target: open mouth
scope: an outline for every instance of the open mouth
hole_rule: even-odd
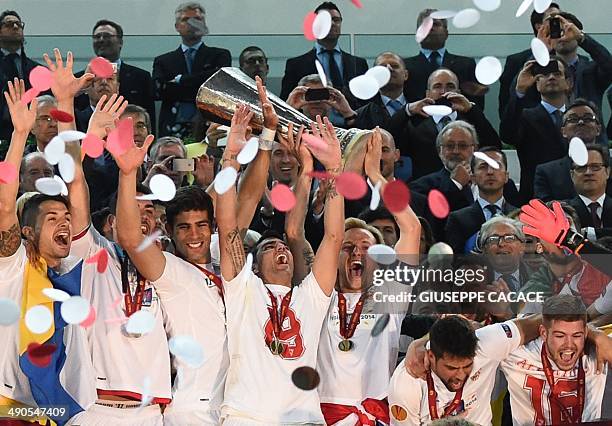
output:
[[[275,259],[275,262],[279,265],[288,265],[288,257],[286,254],[280,253],[282,254],[277,255]]]
[[[186,243],[187,246],[192,249],[197,249],[202,247],[203,246],[203,242],[201,240],[200,242],[192,243]]]
[[[575,351],[571,351],[567,350],[569,351],[561,351],[559,354],[560,357],[562,361],[566,362],[570,362],[573,360],[575,353]]]
[[[149,235],[150,231],[150,229],[148,225],[144,223],[141,223],[141,231],[144,236]]]
[[[68,247],[70,242],[70,236],[68,231],[59,231],[54,235],[53,240],[58,246],[63,247]]]
[[[361,279],[361,278],[363,271],[363,263],[360,261],[352,261],[349,266],[349,275],[351,279]]]
[[[281,172],[286,173],[290,173],[293,169],[293,167],[282,167],[280,168]]]

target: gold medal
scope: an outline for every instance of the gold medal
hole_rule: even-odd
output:
[[[272,354],[276,355],[280,355],[284,352],[284,347],[282,343],[277,339],[273,339],[270,344],[269,347]]]
[[[346,352],[350,351],[353,347],[353,343],[351,340],[347,339],[342,339],[338,345],[338,346],[341,351]]]

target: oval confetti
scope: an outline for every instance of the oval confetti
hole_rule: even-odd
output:
[[[232,167],[226,167],[219,172],[215,178],[214,183],[214,188],[216,193],[220,195],[224,194],[228,190],[234,185],[237,178],[237,171]]]
[[[434,19],[440,20],[453,18],[457,13],[456,11],[448,10],[440,10],[432,13],[428,15]]]
[[[49,111],[49,115],[54,119],[59,122],[67,123],[71,123],[74,119],[74,118],[70,113],[56,109],[53,109]]]
[[[376,244],[369,247],[367,252],[370,257],[376,262],[383,265],[388,265],[393,264],[396,260],[396,254],[393,248],[384,244]]]
[[[173,336],[168,342],[170,352],[189,366],[193,368],[199,368],[204,362],[204,352],[202,346],[190,336]]]
[[[433,26],[434,20],[429,16],[423,20],[423,21],[417,30],[415,34],[415,38],[417,43],[421,43],[424,39],[426,39],[430,32]]]
[[[50,89],[53,81],[53,77],[50,70],[48,68],[41,66],[37,66],[30,71],[29,79],[30,83],[33,88],[40,92],[46,91]]]
[[[21,98],[21,102],[26,105],[28,104],[40,94],[40,91],[32,87],[33,88],[28,89]]]
[[[5,298],[0,298],[0,325],[4,326],[8,326],[14,324],[19,320],[20,313],[20,309],[18,305],[13,301],[9,299]]]
[[[575,164],[579,166],[585,166],[588,162],[588,151],[584,143],[581,139],[577,137],[573,137],[570,141],[569,148],[569,155],[572,160]]]
[[[386,66],[382,66],[378,65],[380,66],[375,66],[370,69],[364,74],[373,78],[377,81],[379,88],[383,87],[389,82],[391,75],[390,70]]]
[[[73,182],[75,175],[75,164],[73,159],[71,155],[67,153],[63,154],[63,155],[58,163],[58,168],[61,176],[63,180],[67,183]]]
[[[444,116],[449,115],[451,114],[453,110],[448,106],[444,105],[427,105],[422,108],[425,113],[431,116]]]
[[[255,137],[251,137],[243,147],[240,152],[237,156],[237,161],[242,165],[250,163],[256,156],[258,152],[259,148],[259,140]]]
[[[62,290],[53,288],[46,288],[42,290],[43,294],[52,300],[58,302],[63,302],[67,300],[71,297],[69,294]]]
[[[18,179],[18,175],[17,168],[11,163],[4,161],[0,161],[0,183],[4,184],[8,184],[13,182]]]
[[[517,17],[517,18],[521,16],[528,10],[531,5],[533,1],[534,0],[523,0],[523,1],[517,10],[515,17]]]
[[[531,40],[531,50],[534,57],[539,65],[544,66],[548,65],[550,58],[550,54],[546,45],[543,41],[536,37]]]
[[[307,40],[312,41],[316,40],[316,38],[314,34],[313,33],[313,25],[315,18],[316,20],[317,14],[314,12],[309,12],[305,17],[303,23],[303,31],[304,35]]]
[[[388,324],[390,320],[390,315],[389,313],[385,313],[380,316],[376,321],[372,329],[371,334],[372,337],[375,337],[379,335],[384,331]]]
[[[42,368],[47,367],[50,363],[52,358],[52,354],[56,351],[57,347],[55,344],[40,344],[35,342],[31,342],[27,348],[27,352],[28,358],[32,364],[38,367]]]
[[[37,334],[41,334],[46,332],[51,327],[53,320],[52,314],[46,306],[38,305],[31,308],[26,312],[25,319],[25,325],[32,333]]]
[[[483,11],[490,12],[495,10],[499,8],[501,4],[501,0],[473,0],[474,5]]]
[[[476,78],[478,82],[484,85],[490,85],[496,82],[500,78],[503,71],[502,65],[498,58],[491,56],[488,56],[481,58],[476,66],[475,73]]]
[[[360,0],[351,0],[352,4],[353,4],[358,8],[363,8],[363,6]]]
[[[500,168],[500,164],[495,160],[488,156],[487,154],[482,152],[477,151],[475,152],[474,153],[474,157],[484,161],[490,166],[495,169],[499,169]]]
[[[151,234],[145,237],[138,247],[136,248],[136,252],[141,252],[143,251],[157,241],[158,239],[162,234],[161,230],[156,230]]]
[[[59,133],[58,136],[64,140],[64,142],[68,142],[73,141],[80,140],[84,139],[87,135],[84,133],[79,131],[73,130],[67,130]]]
[[[61,304],[61,308],[60,310],[62,318],[69,324],[78,324],[84,321],[88,317],[90,310],[90,305],[88,301],[84,298],[80,296],[72,296],[71,298]]]
[[[92,158],[97,158],[103,154],[104,148],[104,141],[95,135],[91,134],[87,134],[85,138],[83,139],[82,144],[82,151],[87,155]]]
[[[534,3],[534,8],[537,13],[544,13],[550,6],[552,2],[552,0],[534,0],[533,5]]]
[[[365,75],[361,75],[354,78],[349,81],[349,88],[351,93],[356,97],[363,100],[367,100],[372,98],[378,93],[379,89],[378,82],[373,77]]]
[[[436,189],[431,189],[428,195],[428,204],[431,212],[436,218],[443,219],[448,216],[450,210],[448,202],[445,196],[440,191]]]
[[[343,197],[349,200],[358,200],[364,197],[367,192],[367,185],[362,175],[352,172],[344,172],[336,178],[336,189]]]
[[[292,376],[292,381],[297,388],[307,391],[313,390],[319,385],[320,381],[320,377],[317,371],[313,368],[306,366],[301,367],[293,371]]]
[[[149,333],[153,330],[155,323],[155,318],[152,313],[143,310],[139,310],[130,316],[128,321],[126,325],[126,331],[131,334],[139,334],[144,335]]]
[[[283,212],[287,212],[294,208],[296,203],[296,198],[294,194],[288,186],[284,184],[279,183],[274,186],[270,192],[270,200],[275,209]]]
[[[389,183],[384,187],[382,195],[383,202],[391,213],[397,213],[402,211],[410,204],[410,192],[406,184],[400,180],[396,180]]]
[[[96,312],[94,307],[90,305],[90,310],[88,315],[86,319],[80,323],[80,326],[87,328],[91,326],[95,322],[96,316]]]
[[[51,140],[46,146],[44,150],[44,154],[45,158],[49,164],[53,165],[57,165],[65,152],[65,142],[59,135],[52,138]]]
[[[453,17],[453,25],[457,28],[463,29],[471,27],[475,25],[480,19],[480,12],[476,9],[472,8],[468,8],[460,11]]]
[[[46,195],[53,196],[60,195],[63,190],[62,184],[54,178],[40,178],[35,181],[35,186],[37,190],[41,193]]]
[[[317,14],[313,22],[312,27],[312,32],[315,38],[319,40],[327,37],[332,25],[332,18],[330,13],[326,10],[322,8]]]
[[[325,73],[324,69],[321,64],[316,58],[315,60],[315,66],[320,79],[322,84],[324,87],[328,87],[328,83],[326,74]]]
[[[96,57],[91,60],[89,66],[90,64],[90,69],[93,74],[97,77],[102,78],[108,78],[112,77],[114,73],[114,69],[112,64],[106,58],[100,57]]]

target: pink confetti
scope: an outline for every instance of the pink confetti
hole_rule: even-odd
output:
[[[282,212],[287,212],[294,208],[296,202],[296,198],[294,194],[288,186],[283,184],[276,184],[270,192],[270,200],[274,208]]]
[[[89,65],[91,70],[97,77],[102,78],[108,78],[112,77],[114,73],[114,69],[112,64],[106,59],[102,57],[97,57],[92,59]]]
[[[327,149],[327,144],[320,138],[316,136],[306,133],[302,134],[302,138],[307,145],[307,146],[318,151],[323,151]]]
[[[339,193],[349,200],[357,200],[363,198],[367,192],[367,184],[362,176],[353,172],[345,172],[336,177],[336,187]]]
[[[88,317],[79,324],[83,327],[87,328],[91,326],[95,321],[96,317],[96,312],[94,307],[90,305],[90,309]]]
[[[17,180],[18,174],[16,167],[12,164],[3,160],[0,164],[0,183],[4,184],[8,184],[13,182]]]
[[[303,24],[303,29],[304,35],[307,40],[312,41],[316,40],[316,38],[313,32],[313,24],[315,19],[317,15],[315,12],[310,12],[305,16]]]
[[[445,196],[440,191],[436,189],[432,189],[428,195],[428,204],[431,212],[436,218],[443,219],[447,217],[450,211],[449,204]]]
[[[59,122],[70,123],[74,121],[74,117],[69,113],[56,109],[52,109],[49,113],[51,117],[58,121]]]
[[[53,81],[53,77],[50,70],[48,68],[41,66],[37,66],[30,72],[29,79],[31,86],[40,92],[42,92],[50,89]]]
[[[82,144],[82,149],[85,154],[92,158],[97,158],[103,154],[104,148],[104,141],[95,135],[91,134],[87,134],[87,136],[83,139]]]
[[[28,104],[39,95],[40,91],[35,88],[32,87],[25,92],[21,99],[21,102],[26,105]]]
[[[332,176],[327,172],[325,171],[320,171],[314,170],[312,171],[307,173],[307,175],[315,179],[323,180],[328,179]]]
[[[384,187],[382,194],[383,201],[387,208],[392,213],[398,213],[404,210],[409,205],[410,199],[410,191],[405,183],[400,180],[396,180],[389,183]]]
[[[415,36],[417,43],[421,43],[428,35],[433,27],[434,21],[430,16],[427,16],[423,21],[417,30]]]
[[[107,138],[107,150],[117,157],[125,153],[133,144],[133,127],[131,117],[118,121],[117,127],[110,132]]]
[[[360,0],[351,0],[352,4],[356,6],[358,8],[363,8],[363,5]]]
[[[106,249],[102,248],[95,254],[86,260],[85,263],[89,264],[93,264],[93,263],[97,264],[97,269],[98,273],[104,273],[107,267],[108,263],[108,253]]]

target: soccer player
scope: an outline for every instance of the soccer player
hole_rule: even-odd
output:
[[[321,374],[321,383],[318,389],[321,401],[321,406],[327,425],[345,425],[366,424],[377,420],[389,424],[389,410],[386,399],[389,381],[397,361],[400,338],[401,325],[408,307],[408,303],[389,303],[375,302],[374,293],[399,295],[401,291],[410,292],[413,287],[392,282],[373,285],[373,269],[379,266],[367,254],[370,246],[384,243],[383,237],[378,230],[357,219],[351,218],[346,220],[344,238],[339,255],[337,288],[332,294],[332,299],[321,335],[317,365]],[[402,212],[395,214],[395,219],[400,229],[400,237],[395,247],[396,253],[403,256],[413,254],[416,261],[419,252],[420,234],[420,222],[408,205]],[[365,171],[373,185],[381,184],[381,192],[387,183],[380,171],[380,162],[382,143],[380,132],[377,128],[368,144],[365,160]],[[378,329],[373,337],[372,332],[376,324],[389,319],[388,323],[378,335]]]
[[[344,199],[335,189],[335,176],[339,174],[342,166],[340,148],[333,126],[326,118],[324,124],[318,116],[318,127],[312,126],[313,134],[321,139],[326,146],[313,145],[308,147],[331,175],[324,216],[325,234],[313,262],[312,270],[300,284],[292,287],[293,257],[283,239],[276,237],[264,237],[255,247],[253,257],[245,258],[241,235],[236,223],[236,192],[234,186],[217,198],[217,205],[222,276],[225,294],[230,362],[222,411],[223,424],[231,426],[244,424],[255,425],[324,424],[317,393],[298,389],[292,382],[292,374],[299,366],[315,367],[321,329],[329,304],[337,273],[337,256],[342,240],[344,216]],[[246,128],[252,115],[245,106],[240,106],[235,113],[223,160],[224,168],[234,164],[245,138]],[[299,151],[304,155],[304,146],[300,145]]]
[[[539,327],[539,337],[514,351],[500,364],[508,382],[512,410],[513,424],[517,426],[559,424],[572,424],[597,420],[600,416],[606,379],[607,367],[598,374],[597,360],[594,354],[587,351],[585,346],[588,329],[586,308],[580,298],[572,295],[558,295],[548,298],[544,303],[542,313],[542,323]]]

